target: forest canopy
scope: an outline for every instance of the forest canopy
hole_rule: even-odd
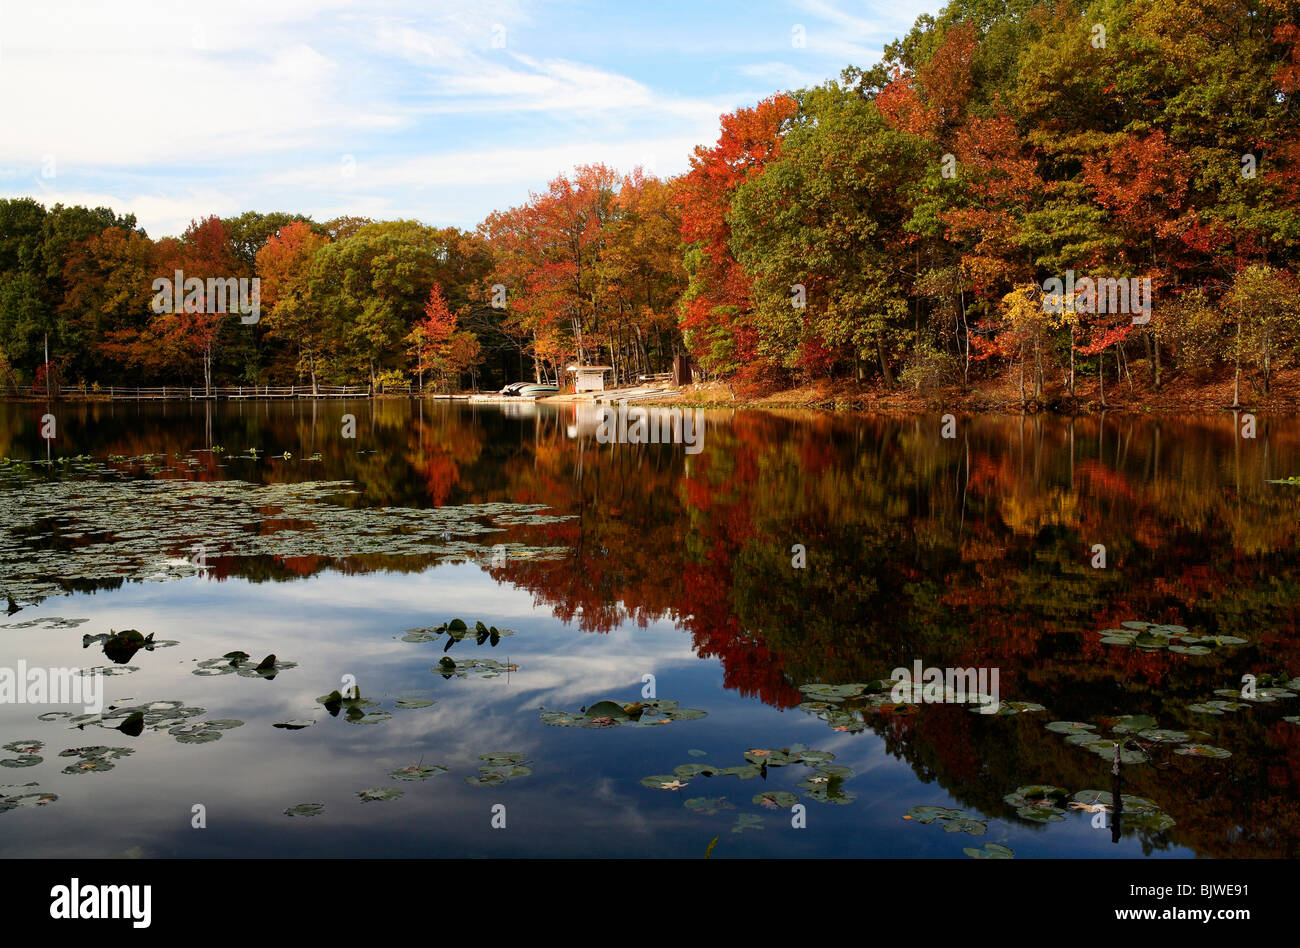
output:
[[[150,238],[131,214],[17,198],[0,201],[0,384],[41,390],[55,384],[362,384],[454,390],[524,378],[559,380],[572,361],[610,363],[621,381],[669,370],[675,355],[688,355],[704,377],[771,389],[835,378],[921,390],[965,387],[980,379],[1015,372],[1026,398],[1055,386],[1073,394],[1078,377],[1142,364],[1151,384],[1230,371],[1263,393],[1300,348],[1300,104],[1300,4],[1291,0],[1058,0],[955,0],[885,48],[882,60],[811,88],[785,91],[721,117],[718,141],[695,147],[686,172],[668,180],[591,163],[560,175],[519,205],[493,213],[474,230],[345,217],[319,223],[302,214],[254,212],[195,220],[180,237]],[[180,270],[188,277],[260,280],[261,318],[252,323],[213,312],[154,312],[152,281]],[[1142,315],[1114,302],[1120,284],[1150,289]],[[1095,281],[1113,290],[1089,301],[1058,289]]]

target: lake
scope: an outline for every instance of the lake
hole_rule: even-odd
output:
[[[82,669],[103,687],[104,707],[28,702],[20,687],[0,705],[0,854],[9,857],[217,856],[690,857],[921,857],[1295,857],[1300,851],[1300,555],[1300,487],[1268,482],[1300,473],[1300,420],[1261,416],[1252,439],[1231,416],[961,417],[945,432],[940,417],[708,411],[698,454],[678,444],[602,444],[592,408],[571,405],[305,401],[56,404],[54,439],[42,439],[44,405],[0,404],[0,669]],[[996,670],[997,707],[937,691],[899,694],[895,668]]]

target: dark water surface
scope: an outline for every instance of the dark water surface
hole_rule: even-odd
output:
[[[676,445],[600,445],[593,418],[568,406],[471,407],[433,402],[56,405],[57,438],[41,440],[43,405],[0,404],[0,639],[0,668],[107,667],[105,720],[70,705],[0,705],[0,856],[704,856],[769,856],[955,856],[994,842],[1022,857],[1296,856],[1300,850],[1299,488],[1267,482],[1300,473],[1300,420],[1260,417],[1257,438],[1236,438],[1233,417],[969,418],[944,440],[939,418],[709,413],[700,454]],[[998,669],[1002,715],[955,703],[897,705],[877,681],[918,660],[926,667]],[[1124,741],[1121,821],[1067,806],[1078,792],[1112,790],[1112,755],[1089,738]],[[155,648],[107,656],[100,635],[129,628],[155,636]],[[316,700],[352,680],[372,705],[333,715]],[[657,699],[635,720],[596,702],[646,703],[650,675]],[[431,630],[456,617],[471,629],[458,643]],[[389,776],[414,764],[440,767],[421,781]],[[115,730],[135,707],[147,712],[143,729]],[[252,669],[272,652],[283,666],[271,678]],[[477,643],[476,622],[514,633]],[[402,790],[395,799],[361,800],[359,790]],[[237,668],[213,660],[235,650],[252,657]],[[284,814],[303,803],[324,804],[314,817]],[[1257,676],[1252,701],[1239,694],[1246,674]],[[192,826],[195,804],[206,808],[206,828]],[[344,438],[344,413],[355,416],[355,438]]]

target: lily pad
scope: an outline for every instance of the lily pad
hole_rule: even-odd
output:
[[[723,810],[735,808],[734,804],[727,801],[725,797],[714,798],[696,797],[685,800],[683,806],[693,811],[705,815],[713,815]]]
[[[1154,728],[1140,731],[1138,736],[1144,740],[1149,741],[1167,743],[1182,743],[1190,740],[1190,734],[1180,731]]]
[[[1065,815],[1063,805],[1069,793],[1062,788],[1051,785],[1024,785],[1003,798],[1004,802],[1016,809],[1019,816],[1034,822],[1054,822],[1063,820]]]
[[[417,698],[401,698],[394,702],[395,707],[399,709],[420,709],[432,706],[436,703],[433,699]]]
[[[45,747],[44,742],[35,739],[14,741],[3,745],[3,750],[9,751],[20,755],[27,754],[37,754]]]
[[[417,764],[388,772],[392,779],[412,781],[417,780],[424,780],[433,775],[447,772],[448,768],[440,765],[427,765]]]
[[[8,768],[24,768],[40,764],[43,760],[42,756],[34,755],[25,755],[17,758],[0,759],[0,766]]]
[[[355,794],[364,802],[389,801],[404,795],[404,791],[397,789],[384,787],[382,788],[372,788],[359,791]]]
[[[798,801],[798,797],[794,794],[787,791],[770,791],[757,794],[753,797],[752,802],[770,809],[787,809],[795,805]]]
[[[739,813],[737,817],[737,821],[730,830],[734,833],[739,833],[749,830],[760,830],[764,828],[764,821],[762,817],[754,814],[744,813]]]
[[[1191,743],[1175,749],[1175,753],[1186,756],[1192,756],[1221,759],[1230,757],[1231,753],[1225,749],[1203,744]]]
[[[1116,733],[1124,734],[1135,733],[1142,730],[1157,727],[1157,720],[1149,715],[1139,714],[1122,716],[1114,720],[1112,727]]]
[[[973,858],[980,859],[1013,859],[1015,854],[1013,849],[997,843],[985,843],[982,849],[967,847],[963,848],[963,853]]]
[[[324,804],[316,803],[304,803],[288,808],[284,811],[284,815],[292,817],[312,817],[321,813],[324,808]]]

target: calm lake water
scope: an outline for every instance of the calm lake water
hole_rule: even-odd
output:
[[[1300,488],[1267,482],[1300,473],[1300,420],[1260,417],[1256,438],[1239,438],[1231,416],[1085,419],[986,417],[958,419],[954,438],[942,438],[940,417],[708,413],[699,454],[677,445],[602,445],[590,409],[390,402],[55,405],[56,438],[42,440],[43,405],[0,405],[0,636],[0,668],[107,668],[103,716],[69,704],[0,703],[0,856],[678,856],[747,857],[960,857],[994,843],[1022,857],[1295,857],[1300,851],[1300,554]],[[1002,714],[956,703],[898,703],[883,678],[918,661],[925,667],[997,669]],[[1123,742],[1122,815],[1090,812],[1111,799],[1113,738]],[[101,637],[127,629],[154,636],[153,648],[123,649]],[[320,703],[355,682],[367,704]],[[280,667],[254,669],[270,653]]]

